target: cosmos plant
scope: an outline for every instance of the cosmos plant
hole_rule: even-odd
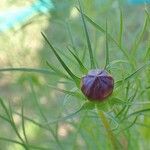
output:
[[[50,49],[54,54],[66,72],[66,74],[53,65],[47,61],[47,64],[52,71],[56,74],[67,80],[73,82],[77,90],[78,91],[74,91],[66,90],[62,89],[51,86],[53,88],[68,95],[74,96],[83,102],[83,103],[79,109],[71,114],[62,118],[59,118],[52,123],[62,120],[68,119],[74,116],[78,113],[83,110],[87,110],[87,111],[91,110],[96,112],[97,116],[101,121],[104,127],[114,150],[123,148],[123,146],[119,140],[115,137],[114,131],[118,130],[120,132],[124,130],[128,129],[134,125],[138,117],[145,112],[150,111],[149,108],[137,110],[133,112],[128,111],[132,105],[135,98],[138,94],[138,88],[133,88],[134,90],[131,97],[128,98],[128,94],[131,88],[130,81],[134,77],[140,72],[148,66],[150,62],[147,62],[138,69],[135,68],[135,60],[122,46],[122,13],[120,13],[120,29],[119,42],[112,37],[107,30],[107,19],[106,22],[106,28],[104,29],[96,23],[83,12],[80,2],[78,0],[79,4],[79,8],[77,8],[81,15],[87,43],[89,60],[90,60],[90,68],[84,66],[86,66],[80,58],[75,52],[73,47],[69,48],[69,45],[67,48],[68,52],[73,56],[79,66],[76,67],[80,68],[82,76],[78,76],[68,67],[66,62],[62,58],[58,51],[54,47],[43,32],[41,33],[47,44],[49,45]],[[117,75],[111,73],[111,65],[109,55],[109,50],[108,41],[111,40],[121,51],[130,64],[134,71],[121,79],[117,80]],[[86,25],[86,21],[87,21],[100,31],[105,34],[106,45],[105,56],[105,64],[103,68],[99,68],[96,63],[93,52],[89,35],[88,30]],[[3,68],[5,69],[0,69],[0,71],[19,71],[36,72],[46,74],[51,74],[51,71],[46,69],[19,68]],[[149,15],[146,11],[147,16],[144,25],[141,36],[137,42],[135,46],[133,46],[133,53],[135,52],[145,31],[148,23]],[[127,101],[123,101],[122,99],[116,97],[116,93],[120,93],[125,91],[126,95]],[[120,129],[119,125],[124,122],[128,123]],[[6,111],[5,105],[0,98],[0,102]],[[117,61],[113,63],[126,63],[126,61]],[[134,116],[134,120],[128,122],[128,119],[132,118]],[[109,107],[103,109],[104,104]],[[48,125],[53,122],[47,122]],[[59,144],[58,140],[59,139],[55,138],[58,143]],[[127,85],[126,89],[123,85]]]
[[[82,110],[87,109],[96,110],[97,115],[99,116],[105,129],[112,144],[112,148],[114,149],[118,149],[122,147],[120,143],[115,137],[113,130],[116,130],[118,127],[118,123],[114,120],[116,119],[112,119],[114,122],[115,126],[112,130],[110,123],[107,118],[104,111],[100,109],[102,105],[107,103],[112,108],[104,110],[110,112],[113,108],[113,104],[119,105],[123,102],[120,99],[113,97],[113,89],[115,93],[115,90],[120,86],[125,83],[128,83],[129,80],[139,72],[149,65],[149,62],[145,64],[141,67],[123,79],[116,81],[115,81],[113,76],[111,75],[110,68],[109,54],[108,39],[112,40],[122,52],[130,63],[131,63],[132,67],[135,68],[133,64],[132,63],[132,59],[125,49],[123,49],[121,45],[122,37],[122,32],[120,31],[121,32],[120,37],[120,41],[118,42],[108,33],[107,28],[107,19],[106,22],[106,26],[105,30],[100,26],[98,25],[85,14],[84,14],[79,1],[79,9],[77,8],[81,15],[82,20],[86,38],[88,50],[88,54],[90,61],[90,68],[86,68],[84,64],[77,54],[75,53],[73,46],[72,49],[71,49],[67,47],[68,50],[74,58],[75,58],[82,73],[82,76],[79,77],[75,75],[62,59],[58,52],[57,51],[53,46],[44,33],[42,33],[42,35],[56,57],[62,66],[68,74],[68,75],[61,73],[64,77],[68,79],[70,79],[75,83],[76,87],[80,92],[74,92],[57,88],[54,88],[57,90],[66,94],[74,96],[81,99],[84,99],[85,101],[79,110],[78,110],[72,114],[63,118],[63,119],[67,119],[75,115]],[[88,30],[86,24],[85,19],[95,27],[106,35],[106,49],[105,53],[106,53],[105,66],[102,68],[98,68],[95,62],[96,62],[94,57],[90,39],[89,37]],[[130,106],[124,106],[120,111],[116,112],[115,113],[118,118],[123,114],[126,115],[120,120],[123,121],[129,118],[133,115],[141,113],[144,111],[149,111],[149,109],[141,110],[138,111],[127,115],[127,111],[129,110]],[[48,66],[54,71],[60,73],[57,69],[49,63],[47,62]],[[137,118],[135,116],[135,120],[128,126],[123,129],[124,130],[129,128],[133,125]],[[120,19],[120,30],[122,30],[122,14],[121,12]],[[137,92],[137,90],[135,90],[134,96],[131,99],[132,102],[136,96]],[[146,27],[147,23],[145,23]]]
[[[100,69],[96,68],[96,64],[95,63],[92,49],[88,33],[84,17],[81,7],[81,5],[78,6],[80,6],[80,9],[77,9],[80,11],[84,27],[86,36],[87,37],[87,41],[89,52],[90,59],[91,63],[91,69],[89,70],[86,68],[78,56],[72,51],[68,48],[68,49],[77,61],[79,65],[80,68],[82,68],[82,73],[85,75],[82,77],[77,77],[67,66],[55,49],[49,41],[44,33],[42,33],[42,35],[59,61],[63,67],[75,83],[77,87],[77,88],[81,89],[82,92],[87,99],[92,101],[96,101],[100,102],[104,100],[112,94],[114,86],[114,80],[113,78],[106,70],[107,65],[109,57],[108,52],[108,44],[106,41],[107,52],[107,56],[106,65],[104,69]],[[106,26],[106,39],[107,37],[107,24]],[[48,66],[49,66],[52,68],[50,64],[47,61]],[[54,67],[53,70],[55,70]],[[78,3],[80,4],[80,2]],[[106,40],[107,42],[107,39]]]

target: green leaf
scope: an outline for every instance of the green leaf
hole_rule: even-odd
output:
[[[35,102],[41,116],[45,122],[48,122],[47,118],[44,113],[38,101],[38,99],[33,86],[32,82],[30,82],[31,90],[32,91]],[[48,124],[47,123],[48,130],[49,128],[50,135],[52,135],[55,140],[60,148],[62,148],[61,144],[58,138],[57,137],[57,136],[50,125]]]
[[[55,72],[60,75],[60,76],[65,78],[71,80],[70,77],[69,77],[60,70],[53,65],[51,64],[47,61],[46,60],[47,65]]]
[[[147,15],[150,23],[150,16],[148,11],[146,7],[145,9],[145,12]]]
[[[49,148],[45,148],[32,145],[28,145],[29,148],[26,148],[24,144],[16,140],[9,139],[4,137],[0,137],[1,142],[2,141],[9,142],[16,144],[18,144],[22,146],[27,150],[30,148],[40,150],[49,150]]]
[[[150,45],[147,49],[146,53],[144,57],[144,60],[149,60],[150,58]]]
[[[97,29],[103,33],[105,33],[107,32],[103,29],[104,28],[94,22],[92,19],[85,14],[83,12],[83,14],[87,21],[91,24]],[[110,38],[111,38],[110,34],[109,37]],[[112,40],[114,40],[113,37]]]
[[[91,110],[95,109],[95,103],[90,102],[86,102],[83,104],[83,108],[87,110]]]
[[[108,33],[107,36],[108,34],[108,38],[113,41],[122,52],[127,59],[128,61],[129,59],[129,61],[133,66],[133,61],[134,57],[133,56],[128,54],[126,49],[122,48],[116,40]],[[107,34],[105,33],[107,32],[102,28],[104,27],[102,27],[94,22],[94,21],[85,14],[83,14],[88,22],[91,24],[97,29],[103,33]]]
[[[23,144],[24,142],[24,147],[27,148],[27,145],[19,132],[14,120],[13,115],[12,109],[10,103],[9,104],[9,109],[8,107],[9,113],[9,115],[10,123],[13,129],[18,137],[22,142]]]
[[[61,50],[55,48],[59,53],[60,56],[64,57],[64,59],[65,59],[71,62],[71,63],[75,63],[75,62],[72,58],[67,56],[66,51],[65,53]]]
[[[73,37],[71,31],[69,22],[65,23],[67,24],[67,28],[68,32],[70,38],[71,44],[73,47],[73,49],[77,57],[77,53],[73,39]]]
[[[118,105],[124,105],[126,102],[122,100],[121,99],[116,97],[112,97],[111,101],[110,102],[111,105],[115,104]]]
[[[26,143],[28,144],[28,141],[25,128],[25,121],[23,115],[24,117],[24,109],[23,100],[22,102],[21,109],[21,113],[22,125],[22,129],[24,138]]]
[[[84,107],[83,108],[84,103],[83,106],[82,104],[80,108],[69,115],[63,116],[65,117],[58,118],[55,120],[47,121],[49,122],[44,124],[52,124],[57,123],[61,121],[65,121],[66,120],[71,119],[75,116],[81,111],[82,111]]]
[[[45,125],[38,123],[40,122],[37,122],[34,120],[24,115],[23,114],[23,118],[33,124],[39,127],[48,131],[49,131],[49,127],[48,129],[47,126],[43,126]],[[22,114],[18,113],[19,112],[14,112],[15,114],[21,117],[22,117]]]
[[[9,142],[21,145],[22,146],[25,148],[23,143],[20,142],[15,140],[9,139],[4,137],[0,137],[1,142],[2,141]]]
[[[130,128],[135,124],[137,120],[139,115],[137,115],[132,123],[123,129],[120,130],[119,133],[123,132],[124,130],[128,130]]]
[[[120,86],[122,83],[127,81],[135,75],[144,69],[149,65],[150,65],[150,62],[142,66],[131,74],[122,80],[116,81],[115,84],[116,87]]]
[[[70,76],[74,81],[76,83],[77,87],[80,87],[80,78],[79,78],[72,73],[70,69],[66,66],[65,62],[64,62],[56,51],[47,38],[44,33],[41,33],[43,37],[48,44],[55,55],[63,67]]]
[[[121,8],[120,10],[120,28],[118,42],[119,40],[118,44],[119,42],[120,47],[122,47],[122,43],[123,29],[123,14]]]
[[[122,121],[131,117],[131,116],[138,115],[143,114],[141,113],[149,112],[150,110],[150,108],[146,108],[148,109],[144,109],[136,111],[130,114],[122,120]]]
[[[50,71],[49,69],[35,68],[28,68],[23,67],[19,68],[0,68],[0,72],[4,72],[13,71],[17,71],[28,72],[32,72],[45,74],[49,74],[53,75],[51,74],[57,75],[55,73]]]
[[[9,103],[9,109],[6,107],[2,99],[0,97],[0,103],[6,114],[8,118],[8,119],[2,116],[0,116],[1,118],[10,123],[10,124],[18,137],[22,142],[25,149],[26,148],[27,148],[26,142],[25,144],[24,141],[20,135],[15,124],[13,119],[12,112],[10,105]]]
[[[87,28],[84,17],[82,8],[79,0],[78,0],[79,6],[80,9],[78,9],[81,14],[81,16],[84,28],[86,36],[87,43],[89,52],[91,65],[91,69],[96,68],[96,67],[93,54],[92,48],[89,36]]]
[[[9,112],[7,108],[2,99],[1,97],[0,99],[0,103],[6,114],[9,118],[10,120],[9,113]]]
[[[83,108],[86,110],[91,110],[95,109],[96,106],[99,110],[106,110],[108,105],[107,106],[108,102],[107,101],[105,102],[106,101],[102,102],[96,102],[95,100],[95,102],[87,100],[88,101],[83,104]]]
[[[134,100],[138,92],[138,87],[137,87],[133,95],[134,96],[132,96],[129,98],[127,103],[129,103],[129,105],[128,104],[124,113],[124,116],[126,116],[126,114],[127,114],[129,110],[132,105],[131,106],[130,103],[132,104],[132,103]]]
[[[83,64],[79,57],[76,56],[78,55],[76,55],[68,48],[67,48],[69,51],[74,57],[77,61],[80,66],[82,73],[87,74],[88,71]]]
[[[76,97],[80,99],[83,99],[83,97],[80,93],[76,92],[74,92],[67,90],[61,89],[48,84],[47,86],[53,89],[63,93],[66,94]]]
[[[9,123],[10,123],[10,120],[0,114],[0,118],[4,120]]]
[[[86,52],[86,46],[83,51],[83,52],[81,60],[83,62],[85,62]]]
[[[134,56],[135,56],[135,54],[139,46],[141,41],[142,41],[144,35],[148,24],[148,16],[147,16],[144,23],[143,27],[141,31],[137,36],[137,39],[136,39],[134,44],[133,45],[131,49],[131,55]]]
[[[105,70],[109,64],[109,53],[108,40],[107,27],[107,19],[106,22],[106,57]]]
[[[119,59],[115,60],[114,60],[108,63],[110,64],[106,67],[109,68],[110,68],[114,65],[118,63],[124,63],[128,64],[130,63],[126,60],[124,60],[120,59],[122,60]]]

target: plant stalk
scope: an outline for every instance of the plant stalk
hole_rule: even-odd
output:
[[[97,109],[97,113],[100,118],[100,120],[101,120],[104,127],[107,133],[108,137],[108,138],[110,141],[112,145],[113,150],[117,150],[118,148],[118,146],[116,142],[117,142],[115,137],[112,131],[109,123],[103,111],[98,110],[98,108],[95,109]]]

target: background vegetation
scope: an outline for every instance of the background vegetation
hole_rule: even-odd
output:
[[[103,124],[104,120],[96,113],[93,104],[88,104],[82,107],[85,101],[82,94],[78,91],[82,98],[78,98],[73,94],[76,89],[73,81],[67,80],[60,73],[56,73],[47,65],[46,60],[64,73],[66,73],[42,36],[41,32],[45,33],[51,43],[74,74],[80,77],[84,75],[80,71],[80,67],[74,58],[67,49],[68,45],[72,50],[75,48],[75,52],[87,69],[90,70],[90,62],[87,43],[80,12],[75,7],[79,7],[77,1],[73,0],[53,0],[54,8],[46,15],[41,14],[32,18],[26,23],[16,27],[6,32],[0,32],[0,69],[1,67],[0,77],[0,149],[16,150],[29,149],[98,149],[115,149],[115,145],[119,145],[119,149],[123,149],[148,150],[150,146],[149,142],[150,138],[150,121],[149,117],[150,103],[150,71],[149,67],[150,51],[150,27],[149,5],[128,5],[125,1],[109,0],[105,1],[95,0],[92,1],[88,0],[81,1],[84,11],[87,16],[85,19],[96,63],[98,68],[102,68],[105,66],[106,44],[107,40],[109,48],[109,69],[116,82],[114,92],[108,101],[98,105],[100,111],[104,111],[105,116],[107,120],[105,125]],[[18,7],[27,7],[34,1],[26,1],[2,0],[0,10],[8,9]],[[22,72],[14,71],[4,72],[3,68],[9,67],[42,68],[42,73],[25,71],[25,68]],[[106,41],[106,18],[107,20],[107,34],[108,38]],[[108,127],[104,126],[109,123]],[[65,91],[60,89],[67,89]],[[72,95],[69,91],[72,91]]]

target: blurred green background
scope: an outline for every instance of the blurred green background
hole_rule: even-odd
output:
[[[63,58],[67,63],[68,65],[78,76],[81,75],[77,66],[70,63],[73,59],[66,50],[67,45],[72,44],[78,49],[77,53],[82,57],[86,48],[86,41],[82,24],[80,14],[76,8],[78,5],[77,1],[73,0],[53,0],[54,7],[46,14],[39,14],[29,19],[28,21],[9,30],[4,32],[0,32],[0,68],[11,67],[47,68],[46,61],[50,62],[63,70],[53,54],[41,36],[41,32],[45,33],[54,46],[64,53]],[[65,84],[59,82],[64,80],[58,76],[52,75],[46,75],[34,73],[18,72],[5,72],[0,74],[0,96],[5,101],[11,104],[13,112],[13,117],[19,131],[22,136],[21,121],[21,117],[14,112],[21,112],[21,105],[23,100],[24,108],[24,115],[41,123],[46,123],[40,115],[39,109],[36,103],[36,98],[41,108],[48,120],[54,120],[61,115],[68,114],[78,109],[81,104],[80,100],[65,95],[47,86],[49,84],[56,86],[56,87],[72,89],[74,87],[71,83]],[[111,0],[102,1],[98,0],[83,0],[82,3],[85,13],[97,23],[105,28],[106,17],[108,21],[108,30],[114,38],[118,38],[120,8],[123,13],[123,45],[129,50],[142,27],[145,19],[145,9],[149,9],[149,5],[129,5],[123,1]],[[109,145],[103,144],[108,142],[105,133],[102,129],[98,128],[97,131],[91,130],[94,128],[102,125],[92,124],[88,117],[82,125],[81,124],[80,116],[75,119],[61,122],[60,123],[51,125],[52,129],[57,133],[60,140],[63,145],[64,149],[110,149]],[[32,122],[26,121],[25,124],[28,140],[33,145],[47,147],[50,149],[58,149],[58,145],[51,135],[49,131],[43,129],[33,124]],[[149,128],[139,127],[137,131],[135,126],[127,136],[131,142],[130,149],[135,149],[148,150],[150,146],[149,142],[150,136]],[[105,35],[99,32],[88,23],[87,24],[90,37],[95,56],[97,58],[100,68],[104,66]],[[27,7],[31,5],[35,0],[1,0],[0,8],[0,12],[5,10]],[[18,140],[10,125],[5,121],[1,119],[0,122],[0,137],[5,137]],[[0,150],[22,150],[23,148],[17,144],[0,140]],[[149,34],[148,28],[147,31],[142,41],[137,55],[138,63],[142,62],[139,56],[144,55],[142,50],[147,49]],[[124,57],[117,47],[110,43],[110,54],[111,60],[124,59]],[[82,136],[77,134],[79,126],[84,127],[80,132]],[[89,65],[89,60],[85,58],[85,63],[88,68]],[[65,108],[63,107],[64,101],[67,101]],[[150,121],[148,118],[146,121],[148,125]],[[102,134],[94,136],[98,132]],[[130,134],[134,134],[130,140]],[[70,38],[70,34],[72,35],[72,39]],[[85,57],[89,54],[85,53]],[[95,140],[100,138],[100,141]],[[126,146],[126,141],[123,141]],[[68,57],[72,60],[67,59]],[[83,114],[78,114],[82,116]]]

